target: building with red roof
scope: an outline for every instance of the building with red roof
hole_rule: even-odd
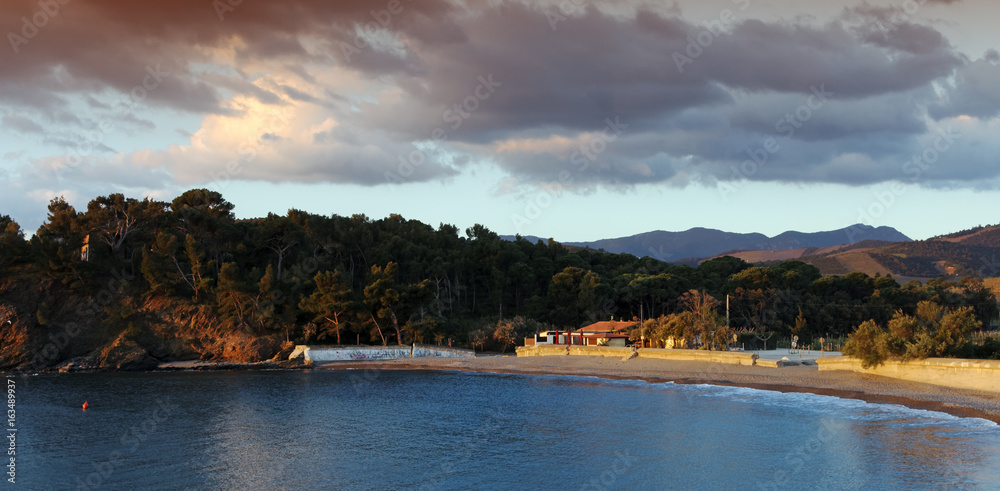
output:
[[[597,322],[574,331],[546,331],[539,333],[533,338],[526,338],[526,345],[558,345],[609,346],[624,347],[628,344],[629,336],[628,331],[639,326],[639,321],[617,321],[613,320]]]

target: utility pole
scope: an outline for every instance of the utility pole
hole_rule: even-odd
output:
[[[730,297],[728,293],[726,296],[726,322],[727,328],[730,327]]]

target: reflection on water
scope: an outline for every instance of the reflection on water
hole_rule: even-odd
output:
[[[898,481],[908,487],[919,486],[929,482],[962,483],[994,483],[999,487],[996,456],[988,452],[976,452],[978,432],[965,429],[934,426],[925,426],[926,422],[916,418],[900,418],[855,426],[856,430],[864,438],[859,438],[857,444],[868,465],[874,471],[880,469],[893,473]],[[897,431],[885,431],[885,425],[890,425]],[[889,456],[884,453],[887,448],[894,450]]]
[[[924,411],[800,393],[787,394],[730,387],[663,384],[575,377],[388,371],[318,371],[310,372],[198,373],[48,375],[23,378],[20,391],[19,478],[26,488],[231,489],[341,488],[356,489],[442,489],[495,488],[521,489],[680,488],[851,489],[906,488],[1000,488],[1000,429],[993,423]],[[90,400],[91,410],[80,411],[82,400]]]

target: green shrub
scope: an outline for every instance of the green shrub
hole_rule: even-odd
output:
[[[987,339],[980,345],[970,343],[963,347],[956,355],[961,358],[1000,360],[1000,339]]]
[[[845,345],[843,350],[843,354],[860,359],[863,368],[869,368],[883,364],[890,356],[888,345],[889,333],[876,324],[872,319],[858,326]]]
[[[864,368],[880,365],[887,359],[912,360],[933,357],[955,357],[970,352],[969,334],[981,325],[970,306],[948,311],[934,302],[924,301],[918,304],[916,317],[897,312],[889,322],[887,329],[880,326],[872,319],[860,325],[850,337],[844,348],[844,353],[860,359]]]

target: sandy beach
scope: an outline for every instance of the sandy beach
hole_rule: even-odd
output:
[[[347,362],[333,363],[315,367],[321,369],[360,369],[468,371],[506,373],[567,375],[682,383],[726,385],[787,392],[806,392],[943,412],[962,417],[978,417],[1000,423],[1000,394],[949,388],[845,371],[819,371],[816,366],[797,366],[777,368],[638,358],[629,360],[584,356],[515,357],[511,356],[481,356],[474,358],[411,358],[387,361],[355,363]]]

